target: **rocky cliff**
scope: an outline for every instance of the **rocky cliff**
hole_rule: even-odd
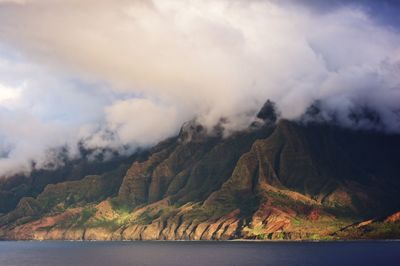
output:
[[[165,140],[148,151],[123,160],[115,161],[102,168],[85,168],[74,178],[47,178],[43,186],[36,186],[36,193],[23,191],[12,197],[6,193],[15,193],[24,182],[8,182],[0,195],[4,212],[0,217],[0,239],[62,239],[85,240],[182,240],[273,239],[340,239],[367,238],[399,238],[399,223],[398,214],[387,217],[400,209],[400,136],[349,130],[330,125],[297,123],[284,120],[276,121],[276,115],[265,111],[258,115],[264,122],[255,122],[247,130],[225,137],[217,127],[212,133],[193,121],[185,124],[177,137]],[[69,171],[68,176],[73,175],[74,171]]]

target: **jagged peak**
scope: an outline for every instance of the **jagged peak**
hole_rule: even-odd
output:
[[[256,117],[263,120],[264,121],[266,121],[274,123],[276,122],[279,116],[279,114],[276,108],[276,104],[272,101],[268,99],[264,104],[258,113]]]
[[[178,142],[182,143],[197,142],[202,142],[207,136],[207,132],[206,128],[199,123],[196,119],[193,119],[184,123],[182,126],[178,136]]]
[[[256,115],[254,121],[250,124],[249,128],[252,129],[258,129],[266,125],[270,126],[275,124],[278,120],[280,115],[278,111],[277,112],[276,104],[272,101],[268,99],[263,105]]]

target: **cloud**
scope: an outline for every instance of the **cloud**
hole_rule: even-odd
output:
[[[102,129],[85,139],[85,145],[90,149],[106,147],[116,149],[130,143],[132,147],[148,146],[163,140],[166,136],[170,136],[176,133],[177,128],[180,126],[177,112],[175,108],[171,106],[165,106],[146,99],[129,99],[116,102],[109,106],[105,110],[105,122]]]
[[[20,97],[20,89],[16,88],[13,88],[6,85],[0,84],[0,104],[6,104],[11,102],[14,101]]]
[[[1,130],[0,135],[1,137],[0,146],[2,153],[0,161],[1,174],[6,175],[10,175],[21,172],[28,173],[32,170],[34,161],[38,169],[48,167],[50,161],[47,154],[55,147],[60,147],[64,145],[74,137],[71,130],[60,125],[44,123],[27,113],[3,112],[0,112],[0,126]],[[52,158],[51,162],[58,165],[57,158]]]
[[[6,86],[17,87],[25,84],[18,98],[18,106],[7,110],[12,113],[27,112],[43,125],[42,135],[51,134],[53,127],[60,131],[64,143],[73,143],[83,138],[87,147],[136,147],[149,146],[166,137],[176,134],[183,122],[194,117],[210,128],[223,117],[228,121],[225,126],[228,131],[239,130],[247,126],[267,98],[275,101],[283,118],[298,119],[312,103],[319,100],[325,114],[335,112],[342,125],[353,125],[348,115],[360,106],[367,106],[375,110],[382,118],[384,129],[393,132],[400,132],[399,110],[400,102],[400,36],[398,31],[371,16],[367,9],[354,5],[341,4],[331,8],[310,8],[311,3],[295,4],[291,1],[224,1],[181,1],[165,0],[143,1],[124,1],[32,0],[22,4],[0,3],[0,59],[15,66],[14,71],[0,65],[0,83]],[[62,144],[57,141],[46,141],[33,150],[41,155],[46,148]],[[12,146],[30,139],[28,134],[14,140]],[[15,80],[8,78],[12,74]]]

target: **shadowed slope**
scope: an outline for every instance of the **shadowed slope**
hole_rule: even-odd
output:
[[[117,170],[98,176],[89,176],[79,181],[69,181],[47,186],[36,198],[23,198],[16,209],[0,218],[2,238],[11,239],[217,239],[252,238],[265,239],[330,239],[352,237],[340,229],[350,225],[371,218],[387,215],[400,209],[398,168],[400,155],[400,136],[344,130],[334,126],[315,124],[303,125],[282,119],[276,125],[271,121],[262,126],[254,124],[247,131],[239,132],[225,138],[217,131],[211,134],[193,121],[183,127],[178,137],[164,141],[150,150],[145,158],[133,162],[130,167],[121,167]]]

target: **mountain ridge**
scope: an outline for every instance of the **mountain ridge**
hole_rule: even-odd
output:
[[[276,121],[276,114],[271,115],[268,104],[259,117],[265,122],[253,124],[246,130],[224,137],[216,128],[216,134],[208,134],[202,126],[193,121],[184,125],[178,136],[163,141],[141,156],[131,158],[131,162],[117,163],[114,168],[95,175],[89,175],[80,179],[49,184],[36,196],[22,198],[14,209],[0,216],[0,239],[61,239],[84,240],[168,240],[287,239],[296,240],[372,238],[381,236],[387,238],[399,238],[398,220],[390,223],[376,218],[389,216],[400,210],[400,199],[397,194],[400,188],[398,175],[400,136],[349,130],[326,124],[304,124],[287,120]],[[353,226],[372,219],[371,223],[357,227]],[[378,233],[372,236],[367,232],[371,228]]]

